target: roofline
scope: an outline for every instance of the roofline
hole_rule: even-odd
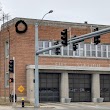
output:
[[[42,24],[41,22],[40,25],[50,25],[53,26],[51,25],[55,26],[68,27],[80,27],[78,26],[83,27],[88,27],[86,26],[91,27],[91,26],[94,27],[105,28],[110,27],[110,25],[105,25],[95,24],[81,23],[71,22],[57,21],[49,20],[36,19],[26,18],[16,17],[14,18],[9,21],[4,23],[4,28],[7,27],[8,24],[9,26],[16,23],[18,20],[23,20],[28,24],[33,24],[38,23],[42,20]],[[1,30],[3,27],[3,23],[1,26]]]

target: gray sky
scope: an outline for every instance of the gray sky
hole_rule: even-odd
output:
[[[32,18],[37,19],[41,19],[45,13],[46,13],[50,10],[53,10],[54,12],[50,14],[49,14],[43,19],[48,20],[62,21],[69,22],[75,22],[82,23],[85,21],[86,21],[91,24],[101,24],[110,25],[110,0],[0,0],[1,4],[2,4],[2,8],[5,13],[10,13],[11,17],[11,18],[18,17]]]

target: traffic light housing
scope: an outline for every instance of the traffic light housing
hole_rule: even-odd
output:
[[[68,45],[67,40],[68,36],[67,33],[67,29],[64,29],[61,33],[61,41],[62,39],[61,44],[62,42],[63,46],[67,46]]]
[[[96,46],[99,42],[100,44],[100,34],[99,36],[95,36],[94,39],[94,44],[96,44]],[[98,31],[98,27],[93,30],[95,31],[93,32]]]
[[[56,47],[58,48],[55,48],[55,54],[57,55],[61,53],[60,47]],[[56,45],[60,44],[59,43],[59,41],[57,41],[53,44]]]
[[[9,83],[13,83],[14,81],[14,79],[13,78],[9,78]]]
[[[78,44],[73,43],[73,51],[77,51],[75,50],[79,47],[77,47]],[[73,36],[76,37],[76,35]]]
[[[76,51],[77,47],[78,44],[73,44],[73,50]]]
[[[14,73],[14,60],[10,60],[9,63],[9,72]]]

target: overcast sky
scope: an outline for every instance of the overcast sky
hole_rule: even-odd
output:
[[[0,0],[2,8],[5,13],[10,13],[11,17],[11,18],[18,17],[32,18],[37,19],[41,19],[45,13],[46,13],[50,10],[53,10],[54,12],[50,14],[49,14],[43,19],[48,20],[60,21],[71,22],[75,22],[82,23],[85,21],[86,21],[91,24],[101,24],[110,25],[110,0]]]

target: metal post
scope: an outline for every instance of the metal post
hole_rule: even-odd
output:
[[[13,106],[17,105],[15,103],[15,57],[13,57],[14,64],[14,68],[13,79],[14,79],[13,86]]]
[[[39,107],[39,77],[38,64],[38,55],[36,55],[36,50],[37,52],[39,48],[38,41],[38,25],[36,22],[35,29],[35,103],[34,107]]]

